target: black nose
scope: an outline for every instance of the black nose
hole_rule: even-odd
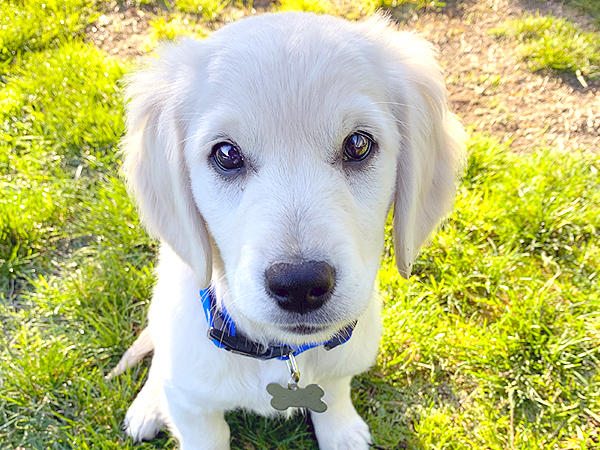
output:
[[[335,271],[333,267],[324,261],[308,261],[300,263],[277,263],[269,266],[265,272],[267,293],[276,300],[282,309],[303,314],[319,308],[331,297],[335,284]]]

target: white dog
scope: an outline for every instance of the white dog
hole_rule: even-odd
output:
[[[455,116],[449,112],[443,78],[430,45],[411,33],[398,32],[380,15],[360,24],[301,12],[254,16],[224,27],[203,41],[188,40],[162,49],[159,58],[148,59],[146,68],[130,77],[125,171],[148,229],[162,241],[157,283],[149,314],[149,328],[127,353],[114,373],[136,362],[154,346],[155,351],[147,382],[126,414],[127,432],[136,440],[152,438],[163,425],[176,435],[183,449],[229,449],[229,431],[223,412],[240,408],[271,416],[309,408],[320,450],[368,449],[370,431],[350,402],[350,380],[375,362],[381,330],[380,305],[373,289],[384,242],[384,224],[392,205],[394,209],[395,257],[400,274],[407,277],[417,251],[452,205],[464,134]]]

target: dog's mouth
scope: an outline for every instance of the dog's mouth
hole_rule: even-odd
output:
[[[298,324],[296,325],[287,325],[282,327],[285,331],[291,333],[301,335],[309,335],[322,333],[328,330],[328,327],[324,326],[319,326],[304,324]]]

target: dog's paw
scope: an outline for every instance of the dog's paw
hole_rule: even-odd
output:
[[[162,418],[158,402],[144,394],[144,390],[142,390],[129,409],[126,415],[123,426],[126,434],[132,438],[134,442],[139,442],[152,439],[164,428],[164,421]]]
[[[353,422],[347,425],[336,433],[336,439],[332,448],[338,450],[368,450],[372,441],[370,431],[368,425],[358,416]]]
[[[320,450],[368,450],[372,441],[368,425],[357,415],[353,419],[339,423],[332,427],[325,433],[318,433],[318,439]]]

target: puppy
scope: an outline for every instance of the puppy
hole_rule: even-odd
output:
[[[301,408],[308,408],[321,450],[365,450],[371,441],[369,430],[350,402],[350,380],[370,367],[376,359],[381,330],[380,307],[373,288],[384,243],[384,224],[393,207],[395,257],[399,272],[407,278],[419,248],[451,207],[463,144],[463,131],[448,107],[443,78],[430,45],[411,33],[397,32],[385,17],[376,16],[363,23],[350,23],[336,18],[303,13],[283,13],[251,17],[226,26],[203,41],[188,40],[166,47],[129,79],[125,173],[148,230],[162,241],[157,283],[149,313],[149,328],[127,353],[114,373],[138,361],[147,351],[155,350],[148,380],[126,415],[127,433],[136,440],[150,439],[165,425],[177,437],[183,450],[229,449],[229,431],[223,412],[241,408],[267,416],[290,415]]]

